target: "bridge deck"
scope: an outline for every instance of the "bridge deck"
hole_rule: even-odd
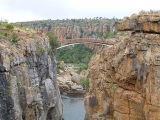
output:
[[[96,39],[86,39],[82,38],[84,39],[75,39],[65,40],[61,40],[59,41],[61,45],[64,45],[78,43],[88,43],[86,42],[90,43],[94,43],[92,44],[97,43],[110,45],[113,45],[117,43],[115,40],[111,39],[106,40]]]
[[[89,38],[85,39],[84,38],[80,39],[75,39],[65,40],[61,40],[58,42],[62,45],[56,49],[62,49],[60,48],[66,47],[71,45],[82,44],[99,44],[105,46],[111,46],[117,43],[115,40],[111,39],[106,40],[96,39],[87,39]]]

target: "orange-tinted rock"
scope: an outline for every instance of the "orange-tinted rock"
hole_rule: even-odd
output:
[[[112,120],[160,120],[160,94],[159,90],[160,86],[160,65],[159,61],[160,48],[160,44],[155,44],[160,42],[159,34],[141,33],[136,33],[130,37],[122,37],[121,42],[111,47],[104,48],[100,54],[101,55],[95,55],[92,59],[89,65],[90,82],[90,86],[88,96],[95,96],[98,104],[94,107],[88,106],[87,104],[85,105],[87,114],[86,119],[87,119],[89,115],[89,119],[95,119],[100,120],[103,116],[105,119],[109,118]],[[105,97],[102,101],[102,92]],[[103,112],[105,108],[107,112]],[[87,98],[86,96],[86,100],[90,100]],[[93,112],[87,112],[91,110]]]
[[[118,30],[127,31],[125,30],[136,31],[140,31],[149,32],[160,33],[160,18],[159,14],[156,18],[154,15],[155,14],[149,14],[151,15],[147,14],[149,15],[138,15],[136,19],[132,19],[132,17],[127,19],[128,20],[124,20],[120,22],[116,22],[116,27]]]

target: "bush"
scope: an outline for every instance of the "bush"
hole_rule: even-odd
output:
[[[38,46],[36,50],[36,52],[38,55],[42,55],[45,51],[41,46]]]
[[[49,37],[49,41],[51,49],[55,51],[57,47],[59,47],[58,39],[56,35],[54,33],[50,31],[49,33],[48,31],[46,35]]]
[[[111,82],[109,84],[109,88],[115,90],[116,88],[115,84]]]
[[[78,69],[77,73],[80,74],[81,72],[82,71],[87,69],[87,65],[83,63],[79,63],[81,64],[78,64]]]
[[[18,43],[19,39],[17,38],[15,34],[12,34],[11,40],[12,44],[15,44],[16,46],[16,48],[19,44]]]
[[[83,86],[89,86],[89,78],[88,77],[86,78],[82,78],[80,79],[80,83],[79,84]]]
[[[11,30],[15,28],[14,27],[12,24],[6,24],[5,28],[6,26],[6,28]]]
[[[72,37],[70,36],[66,36],[66,39],[72,39]]]

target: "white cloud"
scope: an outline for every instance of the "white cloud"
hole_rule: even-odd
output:
[[[9,21],[7,22],[12,22],[25,21],[38,20],[42,19],[42,18],[35,15],[30,12],[20,13],[18,13],[14,14],[16,13],[11,13],[0,11],[0,18],[2,19],[6,19]]]
[[[129,16],[133,13],[137,13],[142,10],[151,10],[149,9],[158,10],[159,8],[159,1],[157,0],[148,1],[144,0],[0,0],[0,17],[6,18],[7,19],[12,22],[19,21],[25,21],[41,19],[56,19],[77,18],[87,18],[100,17],[113,18],[111,17],[123,18],[123,16]]]

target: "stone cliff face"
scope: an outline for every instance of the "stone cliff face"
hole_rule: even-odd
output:
[[[49,39],[44,36],[40,37],[36,36],[32,38],[21,38],[19,42],[19,46],[17,47],[13,45],[8,41],[4,39],[0,39],[0,119],[3,120],[62,120],[62,106],[61,99],[57,85],[56,80],[56,67],[55,54],[51,51],[49,51]],[[21,33],[25,34],[19,30],[19,34]]]
[[[95,119],[100,120],[160,120],[160,91],[159,87],[160,75],[159,73],[160,69],[160,63],[159,59],[160,53],[160,36],[157,31],[159,30],[157,29],[154,31],[151,26],[156,23],[154,27],[159,28],[159,22],[148,21],[147,26],[143,25],[142,29],[138,29],[145,22],[140,22],[138,18],[142,16],[138,16],[134,23],[131,19],[132,18],[128,18],[123,21],[116,24],[117,28],[120,30],[133,30],[133,33],[129,36],[119,37],[120,42],[113,46],[112,47],[104,48],[101,53],[94,56],[91,61],[89,67],[90,81],[89,92],[85,98],[86,120],[91,120]],[[148,15],[147,18],[153,17],[155,15]],[[145,28],[148,26],[148,29]],[[146,15],[143,16],[146,17]],[[127,21],[127,23],[124,22]],[[129,28],[132,27],[132,29]]]
[[[107,19],[104,18],[100,19],[80,19],[62,20],[53,20],[35,21],[27,22],[15,23],[23,26],[29,26],[38,31],[39,32],[43,32],[52,31],[57,35],[59,40],[71,39],[80,38],[98,38],[105,39],[105,36],[107,32],[112,32],[115,30],[115,26],[114,23],[119,20],[117,19]]]

